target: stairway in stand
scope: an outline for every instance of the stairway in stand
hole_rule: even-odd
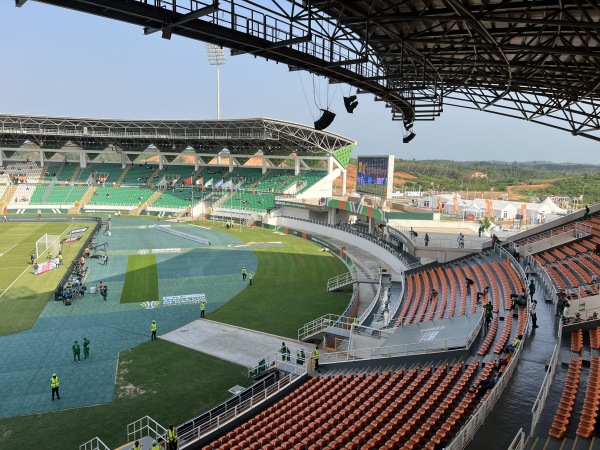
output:
[[[0,206],[8,205],[10,202],[16,191],[17,187],[17,185],[10,185],[6,190],[3,195],[0,199]]]
[[[145,209],[149,206],[161,196],[163,192],[163,190],[157,189],[152,195],[149,199],[140,206],[136,208],[131,211],[130,215],[139,215],[141,211]]]
[[[97,186],[92,186],[87,189],[87,190],[83,196],[76,204],[76,205],[69,209],[69,214],[75,214],[79,213],[82,207],[90,200],[93,195],[97,190]]]
[[[42,168],[42,169],[38,182],[40,183],[44,183],[45,181],[45,175],[47,171],[48,173],[49,167],[49,162],[45,162]]]
[[[116,182],[118,184],[120,184],[132,167],[132,166],[130,163],[122,172],[120,177],[119,178]]]

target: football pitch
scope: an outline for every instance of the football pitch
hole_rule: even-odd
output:
[[[3,319],[0,323],[0,335],[5,335],[31,328],[33,324],[48,301],[52,296],[56,287],[64,275],[65,271],[93,229],[93,224],[87,223],[65,222],[41,222],[12,222],[0,224],[0,292],[0,315]],[[37,276],[33,274],[30,255],[36,253],[36,241],[45,234],[60,235],[62,241],[70,230],[87,227],[87,231],[72,236],[81,237],[79,240],[62,246],[64,266]],[[35,261],[39,263],[46,261],[45,254]]]

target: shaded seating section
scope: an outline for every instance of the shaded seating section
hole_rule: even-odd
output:
[[[158,165],[144,164],[132,164],[121,180],[121,184],[134,185],[153,185],[157,183],[159,175],[154,175],[157,169],[158,169]]]
[[[57,170],[57,182],[69,182],[74,181],[73,177],[75,173],[79,168],[79,164],[74,162],[65,162],[62,171]]]
[[[116,188],[111,186],[100,186],[90,200],[86,206],[95,205],[126,206],[130,206],[137,207],[139,203],[144,203],[156,191],[150,188],[132,187],[120,187]]]
[[[592,437],[598,417],[598,412],[600,401],[600,357],[590,359],[590,372],[588,378],[587,386],[583,408],[576,432],[578,436],[588,439]]]
[[[282,192],[289,181],[294,175],[294,171],[285,169],[286,170],[273,169],[268,171],[255,183],[250,186],[251,190],[276,193]]]
[[[93,184],[94,182],[98,184],[107,183],[116,183],[119,179],[124,169],[122,169],[120,164],[101,163],[103,164],[92,164],[85,168],[82,168],[77,176],[76,183],[89,183]]]
[[[327,375],[313,378],[281,400],[203,448],[207,450],[219,449],[366,449],[401,448],[411,449],[430,448],[448,443],[476,406],[477,394],[468,391],[479,369],[479,360],[466,365],[462,363],[442,364],[436,368],[429,366],[422,369],[415,368],[356,375]],[[488,378],[495,363],[489,362],[479,375]]]
[[[562,439],[566,432],[573,409],[577,393],[582,364],[582,360],[580,357],[579,359],[570,361],[566,381],[563,389],[563,393],[559,404],[551,427],[549,431],[550,436],[558,439]]]
[[[43,181],[46,182],[50,182],[54,180],[55,174],[59,175],[58,174],[61,164],[56,163],[52,163],[47,166]]]

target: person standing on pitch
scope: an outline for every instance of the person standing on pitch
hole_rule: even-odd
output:
[[[244,266],[242,269],[242,278],[244,282],[246,279],[247,274],[246,269]]]
[[[84,337],[83,344],[84,356],[84,360],[88,359],[89,355],[89,349],[90,341],[86,338],[88,337]]]
[[[31,265],[33,265],[35,261],[35,255],[32,253],[30,256],[31,261]]]
[[[53,402],[56,394],[57,399],[60,400],[59,389],[59,378],[56,373],[53,373],[52,377],[51,378],[52,400]]]
[[[156,322],[157,321],[153,320],[151,326],[151,340],[153,340],[157,339],[156,335],[157,327]]]
[[[248,276],[249,280],[249,285],[252,285],[253,278],[254,276],[252,271],[250,271]]]
[[[72,347],[74,362],[73,360],[74,363],[77,362],[76,359],[80,362],[81,362],[80,355],[80,346],[77,340],[76,340],[73,345]]]
[[[202,300],[200,304],[200,318],[205,318],[205,307],[206,303],[205,300]]]

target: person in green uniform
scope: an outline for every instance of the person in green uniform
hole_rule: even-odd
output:
[[[60,400],[59,389],[59,378],[56,373],[54,373],[51,378],[52,399],[53,402],[54,400],[55,394],[57,398],[59,400]]]
[[[86,338],[88,337],[84,337],[83,344],[84,356],[84,360],[89,358],[89,349],[90,341]]]
[[[157,321],[153,320],[151,326],[151,340],[153,340],[157,339],[156,335],[157,327],[156,322]]]
[[[80,355],[80,346],[77,340],[76,340],[73,345],[72,347],[74,362],[73,360],[74,363],[78,361],[81,362]]]
[[[528,288],[529,290],[531,300],[532,298],[533,300],[534,293],[535,295],[536,289],[535,284],[533,280],[531,280],[531,281]]]
[[[157,441],[158,440],[153,440],[151,449],[149,450],[161,450],[161,448]]]

